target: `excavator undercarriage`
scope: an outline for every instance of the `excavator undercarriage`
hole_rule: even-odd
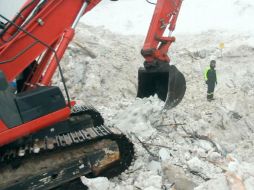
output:
[[[73,131],[56,135],[48,136],[43,136],[44,131],[33,136],[28,137],[23,143],[15,142],[5,147],[1,147],[0,152],[0,190],[31,189],[52,189],[64,183],[86,175],[92,177],[100,176],[113,177],[119,174],[129,167],[133,159],[134,152],[132,143],[122,134],[112,133],[109,127],[103,126],[103,120],[99,113],[93,107],[75,106],[72,110],[72,114],[70,118],[67,122],[72,127]],[[54,130],[53,126],[50,130]]]

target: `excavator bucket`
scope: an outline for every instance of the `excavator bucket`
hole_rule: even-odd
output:
[[[172,65],[168,67],[164,67],[164,69],[156,70],[150,70],[143,68],[145,67],[140,67],[138,73],[138,90],[137,97],[142,98],[151,96],[157,94],[160,99],[164,101],[165,101],[165,108],[169,109],[176,106],[176,105],[180,103],[185,93],[186,89],[186,83],[184,75],[173,65]]]

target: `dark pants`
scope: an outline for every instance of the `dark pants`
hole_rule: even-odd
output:
[[[212,100],[214,95],[215,83],[209,82],[206,84],[208,85],[207,96],[207,100]]]

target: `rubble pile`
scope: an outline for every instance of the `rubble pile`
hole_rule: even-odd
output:
[[[89,179],[82,176],[82,182],[92,189],[109,190],[113,189],[122,190],[158,190],[163,189],[194,190],[252,190],[254,186],[254,151],[253,147],[254,139],[254,68],[252,64],[254,56],[254,46],[250,42],[254,39],[250,36],[241,36],[231,35],[216,31],[210,31],[199,35],[187,36],[178,36],[178,40],[173,46],[170,53],[171,63],[176,65],[185,75],[187,83],[187,89],[184,99],[176,108],[169,110],[163,110],[163,103],[156,96],[143,99],[136,98],[137,84],[137,75],[138,67],[142,65],[143,59],[139,53],[142,45],[143,37],[139,36],[123,36],[114,34],[99,27],[80,25],[75,38],[64,58],[62,65],[70,93],[72,98],[78,99],[77,103],[91,104],[99,110],[106,120],[105,124],[119,129],[129,137],[135,145],[136,158],[131,167],[121,175],[110,180],[103,178]],[[206,85],[204,81],[203,72],[211,59],[216,59],[217,63],[218,82],[215,93],[215,100],[211,102],[206,102]],[[220,51],[219,46],[221,42],[225,42],[225,48]],[[59,75],[55,76],[55,82],[61,85]]]

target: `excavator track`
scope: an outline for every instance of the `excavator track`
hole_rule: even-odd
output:
[[[118,175],[129,167],[133,159],[134,152],[133,145],[123,134],[116,134],[111,131],[110,128],[103,125],[103,120],[98,111],[91,107],[79,106],[75,106],[72,111],[72,115],[68,121],[73,125],[78,125],[78,130],[74,130],[68,133],[59,134],[52,136],[45,136],[39,139],[37,138],[27,144],[10,149],[6,149],[0,150],[0,190],[11,190],[24,189],[31,190],[50,189],[58,187],[65,183],[85,175],[90,177],[103,176],[110,178]],[[81,129],[80,125],[84,125]],[[88,122],[89,120],[94,122]]]

